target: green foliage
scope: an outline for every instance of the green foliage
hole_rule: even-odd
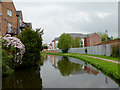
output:
[[[46,46],[42,46],[42,51],[44,49],[48,49],[48,47]]]
[[[14,68],[15,66],[13,58],[14,59],[15,48],[10,46],[8,47],[6,47],[5,43],[6,45],[6,41],[5,40],[1,41],[3,42],[2,45],[2,75],[5,76],[3,75],[8,75],[14,72]]]
[[[111,37],[107,34],[100,32],[96,33],[100,36],[101,36],[102,40],[102,42],[105,42],[107,38],[107,41],[110,40],[114,40],[114,37],[112,35]]]
[[[63,53],[67,53],[69,49],[72,45],[72,37],[68,34],[63,33],[60,37],[60,39],[59,39],[57,47],[62,50]]]
[[[83,42],[80,37],[76,37],[73,41],[72,46],[72,48],[76,48],[83,47]]]
[[[26,51],[23,56],[22,65],[27,66],[33,65],[37,63],[38,60],[39,62],[40,58],[40,52],[42,49],[42,40],[43,30],[39,29],[38,29],[35,31],[30,29],[26,29],[21,33],[20,37],[19,37],[22,42],[25,46]]]
[[[73,48],[77,48],[80,47],[80,39],[81,38],[77,37],[73,40],[73,45],[72,46]]]
[[[116,44],[112,44],[111,46],[112,50],[111,56],[114,57],[119,57],[119,49],[120,45],[117,43]]]
[[[58,65],[58,67],[60,71],[63,76],[69,76],[73,71],[78,72],[81,70],[81,65],[79,64],[73,63],[68,60],[68,57],[63,57],[62,60],[59,60]]]

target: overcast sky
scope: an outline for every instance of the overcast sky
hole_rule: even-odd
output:
[[[32,22],[33,28],[41,28],[45,29],[44,32],[43,39],[43,43],[50,43],[54,38],[59,36],[63,33],[86,33],[101,32],[105,32],[106,28],[108,30],[108,34],[113,36],[116,37],[118,36],[118,3],[116,2],[72,2],[75,0],[71,0],[71,2],[43,2],[35,0],[29,0],[30,2],[24,2],[28,0],[26,0],[25,0],[21,2],[21,0],[13,0],[16,8],[18,10],[22,10],[23,13],[23,17],[25,22]]]

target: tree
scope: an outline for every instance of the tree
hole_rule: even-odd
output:
[[[73,41],[71,36],[68,34],[63,33],[60,37],[59,41],[58,39],[58,43],[57,47],[62,50],[63,53],[67,53],[69,49],[72,45],[72,41]]]
[[[77,48],[80,47],[80,37],[76,37],[73,41],[73,45],[72,46],[73,48]]]
[[[21,34],[19,38],[20,38],[20,39],[23,43],[25,45],[26,51],[24,55],[23,56],[23,60],[21,61],[23,61],[22,65],[27,66],[33,65],[37,63],[38,60],[39,62],[40,58],[40,52],[42,49],[42,41],[43,29],[41,32],[41,29],[32,30],[30,29],[25,29]]]
[[[108,41],[109,40],[113,40],[115,38],[113,36],[109,37],[109,35],[101,32],[96,33],[100,36],[101,36],[102,40],[102,42],[105,42],[107,38]]]
[[[76,37],[73,41],[72,47],[75,48],[83,47],[83,43],[80,37]]]

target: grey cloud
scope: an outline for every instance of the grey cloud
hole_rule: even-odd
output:
[[[108,29],[110,35],[118,36],[118,28],[117,30],[118,25],[117,23],[118,23],[117,3],[109,2],[100,2],[102,3],[94,2],[90,2],[82,3],[84,2],[78,3],[57,3],[35,3],[37,2],[29,3],[28,2],[26,3],[19,2],[15,3],[15,4],[17,8],[22,10],[24,15],[24,20],[27,21],[31,21],[33,24],[33,28],[36,28],[41,27],[45,29],[45,33],[43,37],[44,41],[44,43],[49,43],[56,37],[65,32],[78,32],[87,33],[103,31],[104,33],[105,29]],[[95,14],[99,12],[100,13],[109,13],[111,14],[107,16],[104,18],[100,18]]]

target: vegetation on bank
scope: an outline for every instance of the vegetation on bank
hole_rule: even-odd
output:
[[[117,43],[115,43],[111,45],[112,52],[111,55],[113,57],[118,57],[119,59],[120,55],[119,51],[120,49],[119,50],[120,46],[119,42]]]
[[[114,78],[119,81],[120,81],[120,74],[118,68],[119,64],[114,63],[102,60],[89,57],[78,55],[77,55],[73,53],[45,53],[47,54],[56,55],[70,57],[76,58],[84,61],[91,64],[92,65],[101,70],[103,70],[101,71],[108,75]]]
[[[40,59],[40,52],[42,49],[42,40],[43,30],[39,29],[34,30],[28,29],[27,29],[23,31],[19,37],[23,44],[25,45],[26,51],[23,56],[22,63],[23,66],[28,66],[35,65]]]
[[[119,58],[109,56],[99,55],[87,54],[83,54],[75,53],[73,54],[80,55],[85,55],[90,56],[97,57],[101,58],[106,59],[117,61],[118,61]]]
[[[3,76],[11,74],[15,71],[16,67],[22,68],[19,66],[24,66],[24,67],[28,66],[32,66],[37,64],[38,62],[39,64],[40,58],[40,52],[42,49],[42,41],[43,29],[41,32],[41,29],[34,30],[30,29],[24,29],[26,30],[22,31],[21,36],[20,34],[19,39],[15,37],[10,37],[5,36],[5,38],[9,38],[5,40],[7,40],[6,42],[3,38],[2,43],[2,51],[0,53],[2,52],[2,74]],[[23,47],[20,45],[22,45],[26,48],[21,48]],[[25,53],[22,52],[25,51]],[[8,40],[9,39],[11,40]],[[22,53],[24,54],[21,54]]]
[[[22,53],[22,48],[23,50],[25,49],[21,46],[22,44],[18,38],[14,38],[9,35],[5,35],[7,36],[3,37],[2,41],[1,39],[2,45],[1,43],[2,49],[1,51],[2,57],[1,56],[2,61],[1,59],[2,63],[2,75],[8,75],[13,73],[14,71],[14,69],[17,62],[18,64],[21,60],[21,58],[23,51]]]

